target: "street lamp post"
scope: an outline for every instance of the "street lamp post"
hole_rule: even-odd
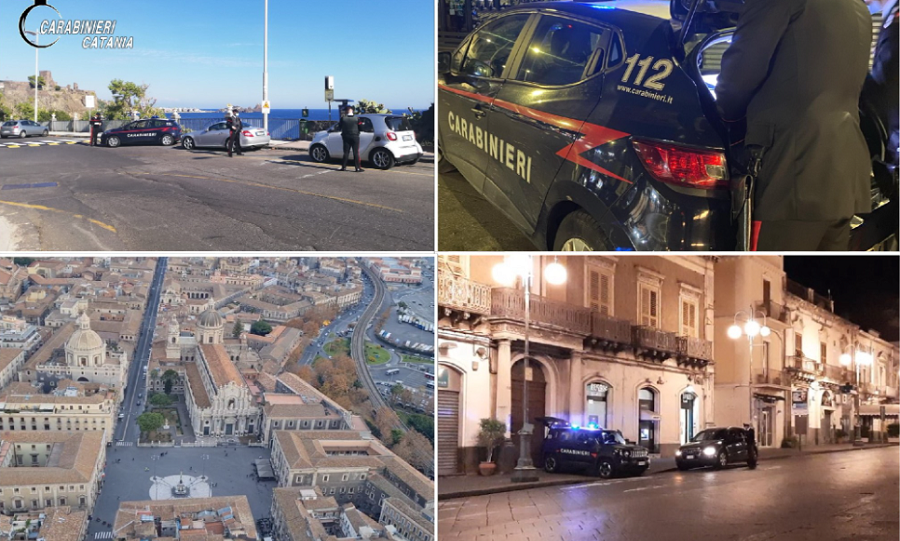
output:
[[[268,101],[268,72],[267,68],[268,48],[268,0],[264,0],[264,63],[263,86],[263,98],[264,106]],[[263,112],[264,128],[268,133],[268,112]]]
[[[539,480],[537,471],[530,456],[530,443],[533,429],[528,416],[528,375],[530,351],[529,346],[530,318],[530,293],[533,277],[533,256],[526,254],[518,254],[505,257],[503,262],[495,266],[493,270],[494,277],[499,283],[510,284],[518,277],[522,279],[524,290],[524,338],[522,418],[523,422],[522,427],[518,433],[520,437],[520,455],[511,478],[512,482],[531,482]],[[555,261],[545,268],[545,277],[550,284],[557,285],[565,283],[567,273],[565,267]]]
[[[868,366],[872,364],[872,356],[868,353],[858,349],[853,354],[845,353],[840,356],[840,363],[845,366],[849,366],[852,362],[855,368],[855,373],[856,393],[854,402],[855,416],[853,445],[856,446],[862,445],[861,437],[860,412],[860,366]]]
[[[38,85],[39,79],[38,56],[39,48],[35,47],[35,76],[34,85],[35,89],[34,96],[34,122],[37,123],[38,119]],[[36,32],[28,31],[24,31],[25,34],[29,34],[35,37],[34,45],[39,45],[39,34]]]
[[[748,368],[748,402],[749,426],[753,426],[754,401],[752,387],[753,389],[753,371],[752,366],[754,342],[754,338],[758,335],[762,337],[768,337],[772,330],[766,325],[766,315],[759,311],[754,310],[751,305],[749,312],[739,311],[735,314],[733,325],[729,327],[727,331],[728,337],[734,340],[738,339],[742,336],[747,335],[749,347]],[[738,324],[740,318],[743,318],[744,322],[743,327]],[[755,317],[762,316],[762,326]]]

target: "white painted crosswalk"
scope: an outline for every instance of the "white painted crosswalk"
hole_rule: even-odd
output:
[[[39,140],[26,138],[24,139],[9,140],[5,139],[0,140],[0,148],[8,148],[12,149],[24,147],[57,146],[67,144],[69,145],[88,142],[86,141],[63,139],[49,139]]]
[[[128,446],[133,446],[134,444],[134,442],[130,441],[118,441],[120,442],[116,442],[116,446],[123,446],[121,447]]]
[[[105,531],[103,532],[96,532],[94,535],[94,539],[112,539],[113,535],[111,531]]]

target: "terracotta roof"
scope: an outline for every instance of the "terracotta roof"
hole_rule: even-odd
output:
[[[80,541],[87,515],[87,510],[75,510],[68,506],[45,509],[42,511],[47,515],[42,523],[39,533],[39,537],[53,541]]]
[[[196,404],[200,408],[209,408],[211,404],[208,394],[203,384],[202,377],[199,371],[199,367],[193,362],[184,363],[184,367],[191,393]]]
[[[5,486],[13,486],[25,484],[56,483],[86,483],[91,481],[98,457],[102,452],[105,439],[105,431],[71,432],[50,432],[38,431],[16,432],[7,431],[0,433],[0,440],[11,445],[21,444],[47,444],[63,446],[52,453],[56,464],[42,467],[25,467],[3,468],[0,485]]]
[[[357,432],[332,430],[320,431],[291,431],[278,430],[273,433],[278,441],[290,469],[306,469],[323,467],[350,468],[365,467],[375,469],[379,469],[385,466],[375,455],[391,453],[379,441],[362,439]],[[362,455],[343,455],[331,456],[327,454],[326,449],[330,444],[337,446],[343,446],[349,443],[368,450],[368,454]]]
[[[29,358],[24,367],[27,369],[35,370],[38,365],[43,364],[50,360],[55,350],[63,348],[65,344],[74,332],[76,327],[74,322],[70,322],[52,334],[50,338]]]
[[[258,539],[254,520],[247,497],[243,495],[206,498],[195,498],[180,500],[150,500],[121,502],[117,511],[113,528],[114,538],[138,539],[142,515],[151,515],[162,520],[170,520],[177,517],[193,518],[194,514],[205,511],[217,511],[226,507],[231,507],[234,517],[233,521],[229,521],[228,526],[232,531],[238,528],[242,528],[248,539]],[[222,535],[204,528],[200,530],[183,530],[179,531],[181,539],[203,539],[209,541],[223,539]],[[158,541],[167,538],[159,538],[153,537]],[[201,536],[195,532],[203,532]]]
[[[15,348],[0,348],[0,372],[7,368],[15,359],[21,355],[24,356],[24,350],[19,349]]]
[[[403,514],[407,518],[414,523],[421,529],[427,532],[434,533],[434,523],[425,518],[421,511],[411,506],[399,499],[391,497],[385,500],[384,505],[390,505]]]
[[[274,488],[273,493],[275,503],[281,510],[284,519],[283,523],[287,529],[288,537],[289,541],[312,541],[313,537],[309,534],[309,530],[308,526],[311,518],[301,500],[298,499],[298,489],[290,487],[285,487],[281,488]]]
[[[213,345],[202,345],[201,348],[206,363],[212,376],[213,384],[217,387],[221,387],[231,383],[239,386],[244,384],[244,380],[235,366],[224,347],[218,343]]]
[[[339,415],[333,412],[326,412],[324,406],[320,403],[316,404],[269,404],[265,406],[266,416],[270,418],[318,418],[329,417],[340,418]]]

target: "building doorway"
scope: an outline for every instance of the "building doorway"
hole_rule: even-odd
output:
[[[697,401],[697,396],[692,392],[684,392],[681,396],[680,420],[681,430],[681,444],[685,444],[693,438],[695,431],[695,408]]]
[[[227,423],[225,426],[225,435],[232,435],[234,426],[233,423]]]
[[[639,438],[638,443],[646,448],[652,453],[658,453],[658,441],[657,434],[659,429],[658,425],[660,420],[658,409],[657,393],[653,388],[647,387],[640,389],[638,394],[640,419],[639,422]]]
[[[438,443],[437,447],[438,461],[438,475],[452,475],[460,472],[459,462],[460,400],[461,381],[462,377],[457,371],[444,365],[439,365],[437,373],[437,421]]]
[[[515,445],[519,447],[519,437],[517,433],[523,427],[523,384],[527,384],[528,401],[527,406],[529,422],[534,425],[531,441],[531,456],[536,466],[542,464],[541,453],[543,438],[542,424],[536,422],[535,418],[545,416],[545,403],[546,381],[541,365],[534,360],[530,360],[527,373],[526,373],[524,360],[520,360],[513,365],[511,374],[512,396],[511,426],[512,438]]]
[[[607,413],[609,392],[610,388],[608,384],[599,381],[586,384],[586,400],[584,412],[584,425],[593,428],[607,428]]]
[[[760,408],[757,435],[757,442],[760,447],[772,447],[774,438],[774,422],[775,414],[772,406],[764,406]]]

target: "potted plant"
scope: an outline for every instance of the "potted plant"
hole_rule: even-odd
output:
[[[846,443],[848,440],[848,434],[842,428],[837,428],[835,431],[835,435],[836,443]]]
[[[493,452],[504,440],[506,429],[506,425],[497,419],[485,418],[480,420],[480,430],[477,437],[479,445],[487,449],[487,459],[479,464],[479,473],[484,476],[488,476],[493,475],[496,469],[496,465],[493,461]]]

